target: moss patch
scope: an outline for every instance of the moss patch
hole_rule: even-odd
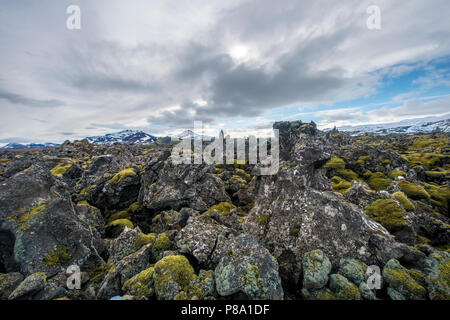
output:
[[[365,214],[374,220],[382,225],[391,232],[397,230],[402,227],[406,224],[406,220],[404,218],[404,213],[395,201],[390,199],[387,200],[381,199],[375,201],[371,204],[365,208]]]
[[[18,224],[18,229],[23,231],[24,230],[28,228],[28,223],[31,218],[37,215],[45,213],[46,207],[45,203],[42,205],[34,207],[29,211],[25,213],[21,214],[15,215],[8,217],[8,220],[13,221],[17,224]]]
[[[418,185],[411,182],[405,181],[399,181],[398,184],[401,190],[410,198],[416,200],[423,199],[427,199],[428,201],[431,197],[425,189]]]
[[[108,183],[113,185],[117,184],[125,178],[129,176],[133,176],[137,174],[136,173],[133,168],[128,168],[126,169],[121,171],[115,174],[108,182]]]
[[[61,163],[56,166],[50,171],[54,176],[60,177],[73,165],[70,163]]]
[[[344,160],[338,157],[332,157],[325,165],[324,167],[329,170],[333,170],[332,169],[336,170],[343,169],[345,168],[345,164]]]
[[[61,264],[70,259],[70,255],[69,254],[66,246],[59,246],[55,249],[48,250],[42,260],[43,263],[48,266],[53,266]]]
[[[412,203],[403,192],[396,192],[392,195],[396,198],[395,199],[399,201],[403,208],[407,211],[414,211],[415,209],[414,205]]]
[[[224,216],[228,216],[233,209],[236,209],[236,206],[228,202],[222,202],[218,204],[214,206],[213,206],[206,211],[205,214],[209,215],[212,210],[215,210],[220,214]]]

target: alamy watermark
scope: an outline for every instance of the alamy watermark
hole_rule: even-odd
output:
[[[194,139],[192,148],[192,139],[185,139],[177,143],[172,150],[171,157],[173,163],[177,165],[184,164],[200,164],[205,163],[210,165],[215,164],[258,164],[260,168],[258,175],[272,175],[277,172],[279,165],[279,133],[278,129],[273,129],[274,134],[270,139],[270,149],[269,146],[269,138],[258,138],[252,135],[246,139],[242,138],[236,138],[224,137],[223,131],[208,144],[204,147],[203,125],[201,121],[196,121],[194,124],[194,132],[200,132],[199,137]],[[246,147],[248,143],[248,152]]]
[[[366,21],[366,25],[369,30],[380,30],[381,28],[381,10],[379,6],[375,5],[370,5],[372,6],[367,7],[366,11],[369,16]]]

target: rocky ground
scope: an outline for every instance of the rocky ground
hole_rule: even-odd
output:
[[[313,125],[300,122],[275,122],[274,127],[280,130],[280,167],[274,176],[256,176],[256,167],[237,162],[233,165],[174,165],[170,157],[172,145],[158,141],[149,145],[123,144],[100,146],[84,141],[63,144],[53,149],[17,153],[5,151],[0,154],[0,299],[108,299],[117,296],[127,299],[413,299],[450,299],[450,264],[449,185],[450,155],[449,134],[366,136],[353,137],[336,131],[323,133]],[[72,265],[81,267],[81,290],[67,288],[67,267]],[[381,289],[372,289],[377,278]]]

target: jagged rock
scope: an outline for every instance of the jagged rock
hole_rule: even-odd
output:
[[[11,273],[5,274],[0,274],[0,300],[4,300],[8,298],[10,295],[19,285],[24,279],[23,275],[19,273],[15,272]]]
[[[206,165],[174,165],[170,159],[164,162],[163,167],[156,173],[152,170],[144,179],[144,185],[140,196],[145,207],[155,210],[166,210],[169,208],[175,210],[179,210],[184,207],[188,207],[198,211],[203,212],[213,205],[222,202],[229,202],[231,201],[225,190],[223,181],[214,175],[209,173],[210,167]]]
[[[233,230],[220,224],[211,218],[205,215],[190,217],[187,224],[177,235],[175,239],[179,252],[192,255],[196,259],[199,264],[209,268],[215,268],[221,257],[225,254],[228,249],[228,239],[234,234]]]
[[[126,281],[140,272],[145,269],[148,268],[152,250],[152,244],[147,244],[135,253],[133,253],[121,260],[111,268],[103,281],[97,294],[97,299],[108,299],[113,296],[120,294],[121,289]]]
[[[318,289],[322,288],[327,284],[328,280],[328,275],[331,270],[332,265],[330,261],[326,255],[320,250],[314,250],[304,254],[303,261],[303,287],[307,289]]]
[[[219,295],[224,296],[228,296],[236,294],[240,294],[249,299],[269,299],[278,300],[284,297],[283,291],[278,273],[278,263],[265,248],[261,247],[251,235],[241,235],[228,242],[228,252],[221,260],[215,270],[216,288]]]
[[[9,249],[12,255],[8,258],[17,265],[16,271],[20,270],[25,276],[38,272],[43,272],[48,276],[52,276],[66,267],[73,264],[81,266],[89,261],[93,262],[102,260],[99,255],[103,250],[103,243],[97,230],[84,221],[77,215],[66,186],[63,182],[38,165],[34,165],[26,172],[21,172],[10,178],[0,186],[0,234],[7,235],[11,241]]]
[[[20,284],[11,294],[8,298],[10,300],[21,299],[32,298],[33,295],[44,288],[47,282],[47,278],[43,272],[39,272],[31,275],[24,279]]]

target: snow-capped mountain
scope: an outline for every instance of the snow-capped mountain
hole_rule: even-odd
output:
[[[212,137],[204,135],[201,135],[197,134],[191,130],[186,130],[181,133],[177,135],[171,137],[171,139],[176,141],[177,140],[200,140],[209,141],[213,138]]]
[[[353,135],[357,135],[367,133],[377,134],[382,135],[396,133],[410,134],[419,133],[429,133],[438,131],[443,132],[450,132],[450,118],[448,115],[446,119],[435,117],[419,119],[403,120],[395,123],[377,124],[372,124],[356,126],[337,127],[338,130],[350,133]]]
[[[93,136],[85,138],[90,142],[96,144],[101,144],[108,145],[116,143],[148,143],[156,141],[158,138],[142,131],[134,130],[125,130],[116,133],[112,133],[101,136]]]
[[[50,143],[45,143],[41,144],[35,143],[25,144],[13,143],[9,143],[4,146],[0,149],[24,149],[51,148],[58,146],[58,144]]]

